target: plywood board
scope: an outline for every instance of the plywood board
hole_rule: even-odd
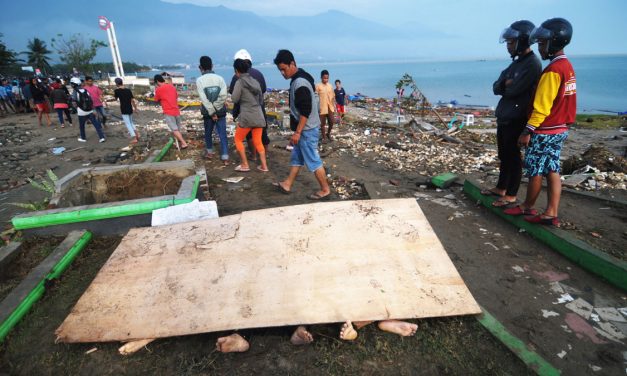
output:
[[[414,199],[380,200],[320,203],[251,211],[221,218],[167,226],[131,230],[114,252],[57,332],[59,340],[66,342],[124,341],[247,328],[367,320],[422,318],[426,317],[475,314],[480,310]]]

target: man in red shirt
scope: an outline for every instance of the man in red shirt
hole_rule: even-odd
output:
[[[505,215],[524,215],[526,222],[559,226],[558,211],[561,193],[560,166],[560,154],[562,146],[568,134],[569,125],[574,123],[576,114],[576,80],[574,70],[564,52],[564,48],[571,41],[573,30],[571,24],[563,18],[554,18],[546,21],[532,32],[530,39],[531,43],[538,41],[538,50],[543,60],[551,60],[542,73],[533,99],[533,110],[527,122],[527,126],[519,138],[519,145],[526,147],[524,163],[529,182],[525,201],[519,206],[504,210]],[[543,214],[539,214],[533,209],[542,187],[543,175],[547,180],[547,207]]]
[[[180,111],[178,105],[178,95],[176,89],[173,85],[166,83],[162,75],[158,74],[154,76],[154,81],[156,86],[154,100],[161,103],[166,123],[170,129],[174,138],[179,142],[181,149],[185,149],[189,146],[184,139],[180,131],[181,124],[180,115]]]

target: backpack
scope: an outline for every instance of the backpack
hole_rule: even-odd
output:
[[[87,91],[83,89],[78,91],[78,99],[77,104],[80,109],[85,112],[93,110],[93,101],[91,97]]]

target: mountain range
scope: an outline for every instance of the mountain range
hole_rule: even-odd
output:
[[[440,40],[455,37],[421,27],[420,23],[414,22],[394,28],[332,10],[313,16],[292,16],[262,17],[252,12],[233,10],[223,6],[209,7],[186,4],[173,4],[156,0],[138,1],[119,0],[80,2],[72,0],[38,1],[26,13],[21,2],[6,2],[0,15],[1,32],[6,46],[18,52],[25,50],[28,40],[37,37],[48,42],[59,34],[67,35],[79,33],[87,37],[107,41],[106,33],[98,28],[98,16],[106,16],[114,23],[122,59],[148,65],[184,63],[196,64],[200,55],[210,55],[217,64],[230,64],[235,51],[245,47],[251,54],[255,63],[270,63],[278,50],[284,48],[291,49],[299,62],[336,61],[425,58],[428,47]],[[110,61],[109,49],[101,48],[95,61]],[[419,44],[421,49],[411,48]]]

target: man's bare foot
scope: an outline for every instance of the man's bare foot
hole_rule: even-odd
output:
[[[228,336],[219,338],[216,343],[217,350],[223,353],[236,352],[246,352],[249,348],[249,343],[242,337],[238,334],[235,333]]]
[[[352,341],[356,339],[358,335],[357,331],[353,328],[353,326],[349,320],[342,325],[339,336],[340,339],[348,341]]]
[[[379,329],[388,332],[400,335],[401,336],[414,336],[417,330],[417,325],[411,323],[395,320],[386,320],[384,321],[380,321],[378,325]]]
[[[313,336],[306,330],[305,326],[298,326],[298,327],[294,332],[291,337],[290,342],[294,345],[301,345],[308,344],[312,342],[313,342]]]
[[[374,322],[375,321],[356,321],[358,322],[353,322],[354,327],[358,330]]]

